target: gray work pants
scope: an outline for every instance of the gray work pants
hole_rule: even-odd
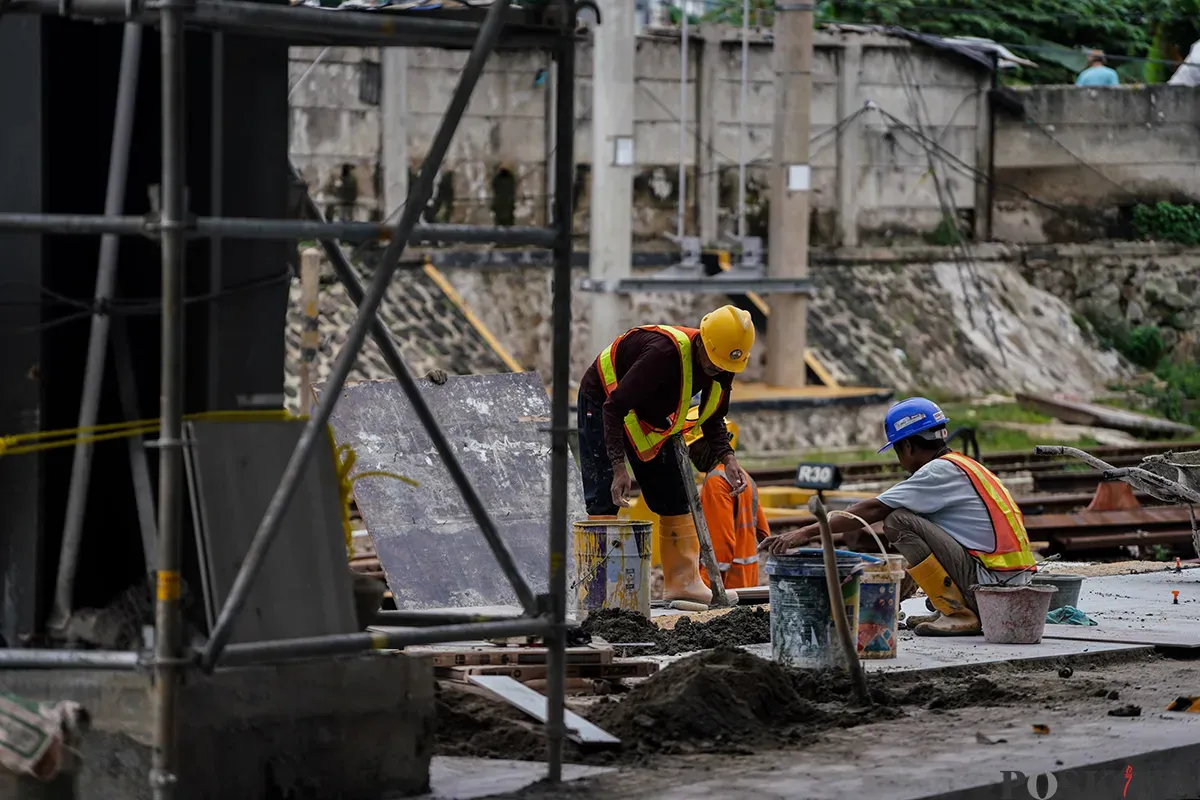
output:
[[[905,509],[898,509],[889,513],[884,522],[884,534],[887,539],[905,559],[909,566],[917,565],[931,555],[935,556],[962,594],[968,607],[973,612],[978,613],[974,592],[969,588],[978,582],[978,563],[961,544],[939,526],[923,517]]]

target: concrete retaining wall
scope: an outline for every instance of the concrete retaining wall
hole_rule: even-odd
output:
[[[993,234],[996,239],[1018,242],[1080,241],[1129,235],[1128,207],[1140,202],[1170,201],[1187,203],[1200,201],[1200,91],[1190,87],[1160,85],[1147,87],[1079,88],[1071,86],[1044,86],[1017,91],[1025,107],[1026,120],[996,115],[995,174],[998,187],[993,208]]]

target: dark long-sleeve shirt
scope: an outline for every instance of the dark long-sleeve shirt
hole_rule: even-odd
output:
[[[614,360],[618,383],[617,387],[607,398],[596,360],[586,370],[580,382],[579,394],[602,406],[606,451],[613,464],[625,461],[627,438],[624,431],[624,417],[632,409],[642,421],[661,429],[667,428],[669,416],[678,410],[680,398],[681,368],[679,353],[675,344],[668,336],[652,331],[634,330],[624,337],[616,349]],[[702,346],[697,335],[693,343],[692,392],[702,394],[701,402],[706,401],[715,381],[726,390],[717,411],[701,427],[718,460],[732,452],[724,419],[727,413],[733,374],[721,371],[716,378],[708,377],[699,361],[698,348]]]

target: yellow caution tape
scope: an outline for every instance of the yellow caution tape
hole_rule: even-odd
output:
[[[40,431],[0,437],[0,456],[27,454],[80,444],[89,444],[156,433],[162,427],[159,419],[138,420],[48,431]],[[418,482],[398,474],[381,470],[363,471],[351,477],[350,473],[356,461],[356,454],[349,445],[336,445],[331,427],[326,425],[337,468],[338,487],[344,533],[348,556],[352,554],[352,531],[350,517],[354,481],[368,477],[386,477],[402,481],[416,487]],[[268,420],[306,420],[305,416],[295,415],[284,409],[247,411],[237,410],[213,411],[184,415],[183,421],[201,421],[250,422]],[[158,588],[160,599],[178,599],[178,584],[171,588],[170,580],[178,581],[178,573],[160,574]],[[163,591],[176,593],[164,598]]]

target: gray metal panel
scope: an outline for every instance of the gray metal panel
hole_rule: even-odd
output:
[[[353,632],[357,630],[350,573],[341,522],[335,464],[330,450],[319,449],[309,467],[284,519],[281,536],[270,551],[232,635],[231,642],[249,642]],[[304,427],[304,421],[214,422],[187,423],[189,481],[194,482],[194,513],[199,521],[198,546],[206,567],[206,603],[211,614],[224,603],[243,558]]]
[[[512,605],[518,602],[425,431],[421,428],[399,385],[393,381],[373,381],[347,384],[330,420],[338,442],[351,445],[357,452],[356,471],[387,470],[418,481],[418,488],[390,478],[368,477],[355,483],[355,497],[399,609]],[[435,417],[443,427],[465,471],[489,509],[501,535],[536,593],[548,591],[549,489],[549,400],[541,377],[535,372],[523,373],[450,377],[442,387],[423,380],[418,382]],[[584,513],[582,482],[574,460],[568,501],[571,515],[580,519]],[[567,565],[573,565],[572,552],[567,552]],[[568,608],[573,607],[573,592],[568,595]]]
[[[35,212],[43,210],[43,23],[40,19],[7,13],[0,21],[0,98],[4,121],[0,122],[0,212]],[[43,336],[36,331],[42,320],[42,237],[36,234],[0,234],[0,288],[6,307],[0,318],[0,335],[5,343],[0,359],[0,433],[8,435],[40,430],[44,413],[41,400],[42,383],[38,374]],[[39,628],[42,586],[42,455],[35,453],[0,459],[0,500],[4,510],[0,517],[0,632],[11,647]]]

